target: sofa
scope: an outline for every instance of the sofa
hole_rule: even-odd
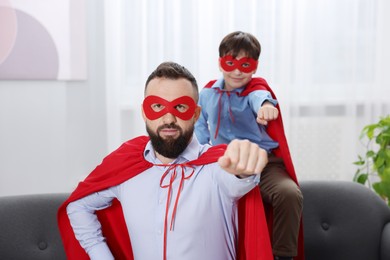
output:
[[[305,256],[307,260],[390,260],[390,208],[372,191],[357,183],[342,181],[304,181],[300,183],[304,198],[304,208],[303,212],[304,232]],[[57,226],[56,214],[59,206],[70,194],[39,194],[37,195],[27,195],[0,197],[0,259],[5,260],[58,260],[66,258]]]

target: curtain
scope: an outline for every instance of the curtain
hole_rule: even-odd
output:
[[[200,87],[212,79],[220,78],[221,74],[218,69],[218,45],[226,34],[238,30],[249,32],[257,37],[263,47],[256,76],[265,78],[276,93],[280,103],[287,136],[297,173],[299,179],[328,179],[351,180],[356,170],[353,163],[364,148],[358,138],[363,125],[369,124],[390,113],[390,85],[388,76],[390,55],[390,35],[385,26],[389,21],[390,2],[383,0],[280,0],[276,1],[256,0],[189,0],[185,1],[175,0],[120,0],[106,2],[106,41],[108,125],[110,150],[126,139],[145,133],[140,110],[146,78],[162,61],[175,61],[187,67],[197,79]]]

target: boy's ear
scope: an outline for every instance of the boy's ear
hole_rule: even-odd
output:
[[[256,73],[259,66],[259,60],[256,67],[256,68],[253,73],[254,75]]]
[[[220,62],[221,58],[218,58],[218,67],[221,73],[222,72],[223,72]]]

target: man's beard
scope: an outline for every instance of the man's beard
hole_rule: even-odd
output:
[[[156,152],[163,156],[167,158],[174,159],[178,157],[187,147],[190,141],[194,131],[194,124],[187,131],[183,131],[183,129],[173,123],[171,124],[166,124],[161,126],[157,128],[157,133],[155,133],[150,129],[148,125],[146,125],[146,129],[150,137],[151,142]],[[176,139],[172,137],[168,137],[164,140],[158,133],[164,128],[168,128],[175,129],[179,131],[179,135]]]

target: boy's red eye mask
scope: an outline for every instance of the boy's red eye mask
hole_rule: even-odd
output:
[[[237,69],[244,73],[248,73],[254,71],[257,67],[258,61],[248,57],[244,57],[238,60],[232,57],[234,56],[230,55],[227,55],[225,56],[220,58],[220,64],[223,69],[228,72],[230,72],[236,69]]]
[[[146,116],[149,120],[154,120],[161,117],[166,114],[169,113],[183,120],[187,120],[191,119],[194,115],[196,107],[197,106],[195,102],[191,97],[187,96],[183,96],[176,99],[172,101],[168,101],[164,99],[157,96],[149,96],[144,99],[143,104],[143,109]],[[183,109],[178,109],[179,105]]]

